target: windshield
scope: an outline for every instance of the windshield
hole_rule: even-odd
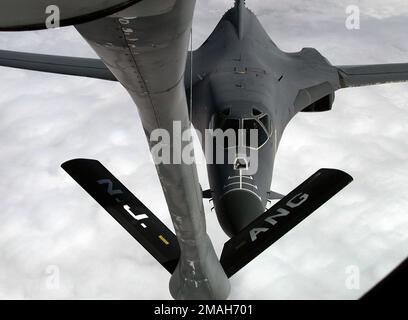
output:
[[[258,148],[264,144],[268,139],[268,135],[264,128],[258,120],[252,119],[248,120],[244,120],[244,123],[243,128],[245,131],[245,142],[244,142],[246,146],[254,148]],[[257,130],[258,137],[257,141],[251,141],[251,130]]]
[[[230,147],[236,147],[238,144],[238,134],[240,127],[240,121],[239,119],[235,119],[227,118],[223,115],[221,115],[216,118],[215,125],[215,129],[221,129],[224,133],[224,148],[226,149]]]
[[[238,145],[238,142],[242,141],[241,144],[247,147],[254,148],[256,149],[262,147],[266,143],[269,138],[271,134],[271,123],[267,114],[260,114],[260,115],[250,119],[242,119],[230,118],[224,114],[219,114],[215,116],[214,129],[221,129],[225,133],[229,133],[224,136],[224,148],[235,147]],[[251,130],[256,130],[258,141],[251,141]],[[231,129],[235,135],[235,139],[230,139]],[[241,139],[238,139],[238,134],[242,134]]]

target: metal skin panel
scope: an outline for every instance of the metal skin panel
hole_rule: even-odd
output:
[[[174,121],[181,121],[182,131],[190,129],[190,125],[183,78],[186,64],[187,51],[195,1],[187,0],[178,0],[171,12],[139,18],[132,17],[133,8],[123,11],[121,16],[107,17],[96,21],[75,26],[77,29],[103,60],[115,76],[128,91],[137,105],[146,135],[149,138],[152,131],[159,128],[168,130],[172,136]],[[181,164],[159,164],[157,170],[179,242],[181,252],[180,261],[170,281],[170,292],[175,299],[225,299],[229,296],[230,285],[207,234],[202,197],[195,165]],[[189,143],[184,142],[182,148]]]
[[[258,150],[258,171],[250,175],[241,170],[235,170],[233,164],[208,164],[208,172],[216,213],[225,232],[232,237],[264,212],[269,196],[275,156],[285,128],[294,116],[312,103],[340,88],[339,77],[336,69],[316,49],[306,48],[297,53],[287,53],[280,50],[270,38],[255,15],[243,5],[242,1],[237,1],[236,6],[225,14],[205,43],[197,50],[193,52],[193,79],[186,73],[187,96],[193,83],[193,113],[192,117],[194,125],[204,136],[213,115],[219,114],[229,108],[232,116],[238,119],[252,118],[252,108],[254,108],[268,115],[272,125],[272,131],[268,142]],[[241,177],[234,191],[224,187],[238,181],[231,181],[231,177]],[[240,205],[234,205],[236,199],[243,199]],[[189,58],[186,70],[190,69]]]
[[[60,13],[60,26],[66,26],[94,20],[116,12],[117,12],[142,0],[51,0],[1,0],[0,5],[0,31],[16,31],[46,29],[46,20],[48,16],[46,10],[48,6],[58,6]]]
[[[351,176],[339,170],[329,169],[321,169],[302,184],[291,192],[275,205],[242,230],[239,234],[225,243],[221,258],[221,263],[229,278],[233,275],[306,218],[345,187],[353,180]]]
[[[60,74],[78,76],[87,77],[105,80],[118,81],[103,62],[99,59],[80,58],[27,53],[0,50],[0,65],[3,66],[31,70],[47,72],[51,72],[56,74]]]
[[[342,88],[365,86],[387,83],[402,82],[408,81],[408,64],[388,64],[372,65],[350,66],[338,66],[339,72],[341,78]]]
[[[63,169],[88,193],[125,229],[167,270],[172,274],[177,266],[180,256],[180,250],[177,238],[143,203],[139,200],[115,177],[98,161],[87,159],[77,159],[66,162],[62,166]]]

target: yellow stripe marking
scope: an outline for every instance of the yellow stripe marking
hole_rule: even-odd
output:
[[[159,238],[165,245],[169,245],[170,243],[163,237],[165,236],[160,235]]]

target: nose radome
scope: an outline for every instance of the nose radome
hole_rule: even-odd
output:
[[[238,190],[233,190],[223,195],[219,200],[216,210],[218,219],[221,226],[224,231],[229,237],[233,237],[264,212],[265,210],[261,200],[256,194],[244,189],[236,189]]]

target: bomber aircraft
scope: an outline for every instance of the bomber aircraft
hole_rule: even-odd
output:
[[[0,51],[0,65],[17,68],[107,80],[120,82],[135,102],[152,152],[158,145],[149,138],[159,128],[177,136],[176,129],[190,133],[191,124],[204,137],[209,132],[230,132],[219,139],[214,135],[210,150],[215,152],[208,159],[209,190],[201,190],[195,163],[155,163],[174,226],[175,234],[166,226],[96,159],[73,159],[61,166],[170,273],[170,292],[175,299],[227,299],[230,292],[229,278],[246,265],[350,183],[353,179],[347,173],[334,169],[321,169],[286,196],[270,190],[275,156],[284,131],[290,121],[300,112],[321,112],[331,110],[337,89],[393,82],[408,81],[408,64],[334,66],[314,48],[305,48],[299,52],[289,53],[280,50],[270,38],[253,12],[247,8],[244,0],[236,0],[232,8],[225,13],[213,32],[198,50],[188,51],[195,0],[2,0],[0,6],[0,31],[38,30],[49,27],[49,6],[59,9],[58,24],[62,26],[73,25],[101,59],[80,58]],[[220,225],[229,238],[219,260],[207,232],[202,198],[212,199]],[[164,147],[174,151],[191,145],[191,135],[187,140],[172,141]],[[268,201],[277,201],[271,208],[266,209]],[[221,153],[225,157],[223,162],[215,161]],[[206,142],[202,143],[203,150],[209,149]]]

